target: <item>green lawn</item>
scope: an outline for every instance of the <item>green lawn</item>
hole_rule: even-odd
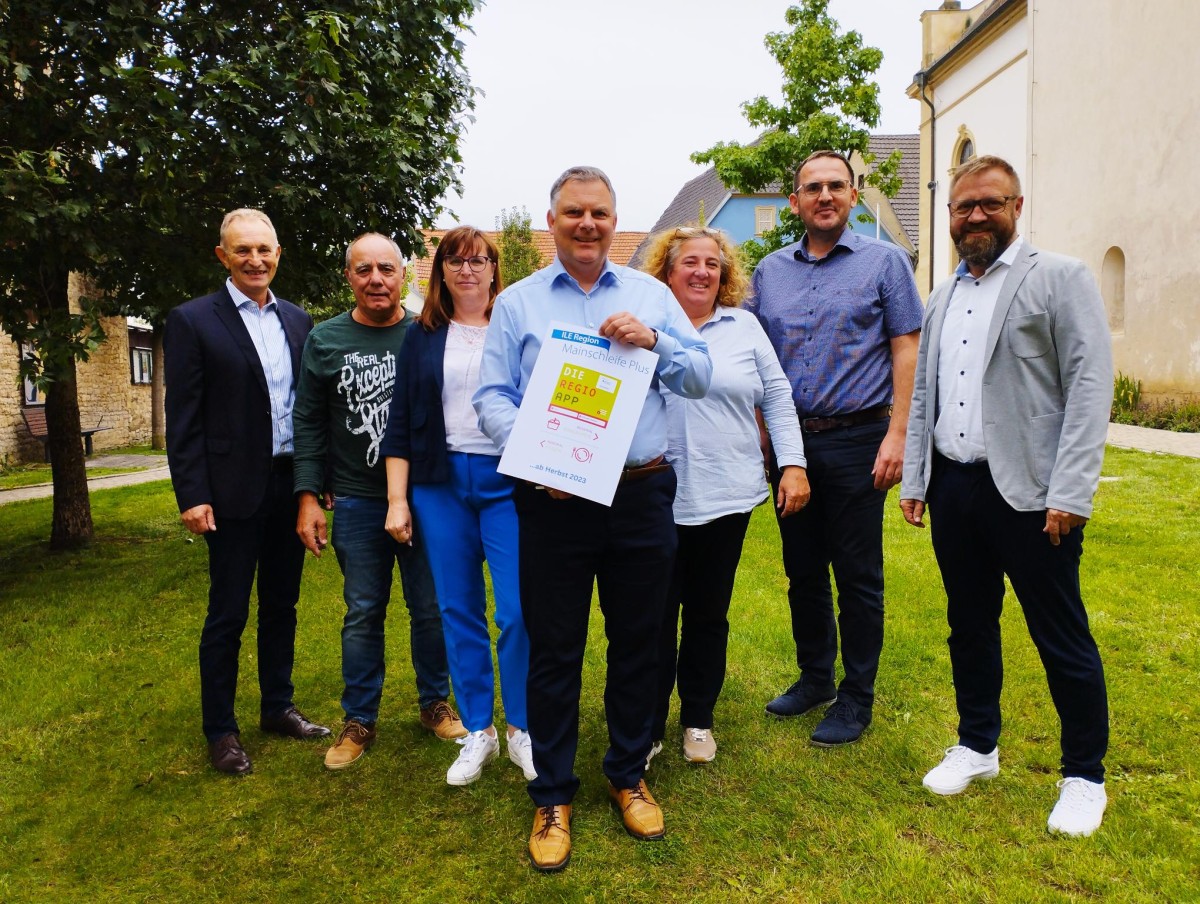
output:
[[[389,670],[378,743],[357,768],[333,775],[322,767],[323,746],[266,737],[258,730],[252,627],[243,646],[240,715],[255,774],[234,780],[209,769],[199,728],[196,649],[207,587],[205,547],[180,528],[166,482],[93,493],[96,540],[89,550],[60,556],[47,552],[50,500],[7,505],[0,512],[0,901],[450,901],[741,901],[886,902],[1193,901],[1200,899],[1200,793],[1195,755],[1200,743],[1200,461],[1110,449],[1084,556],[1083,588],[1109,677],[1112,718],[1107,819],[1090,840],[1049,837],[1044,824],[1057,792],[1058,728],[1041,670],[1014,599],[1005,614],[1006,677],[1000,777],[947,800],[926,793],[919,781],[955,738],[943,596],[926,533],[903,525],[893,498],[887,513],[888,633],[873,726],[859,745],[824,751],[806,743],[817,716],[781,723],[763,715],[762,705],[795,677],[777,537],[768,511],[754,515],[734,602],[730,672],[717,714],[718,759],[708,767],[687,767],[673,742],[647,777],[668,818],[666,842],[639,844],[626,836],[607,801],[600,762],[606,742],[602,712],[603,634],[596,616],[585,677],[572,864],[562,875],[541,876],[529,869],[525,848],[532,811],[519,770],[502,757],[469,789],[447,787],[443,774],[458,750],[420,731],[400,591],[388,637]],[[340,720],[340,577],[332,554],[306,565],[295,676],[298,702],[308,715],[332,725]]]
[[[47,464],[27,465],[0,471],[0,490],[5,490],[52,483],[51,465]],[[115,475],[144,470],[143,468],[104,468],[96,467],[87,469],[87,477],[90,478]]]

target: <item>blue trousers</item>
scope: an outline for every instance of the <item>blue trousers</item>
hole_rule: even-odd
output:
[[[1051,696],[1061,723],[1062,775],[1103,782],[1103,760],[1108,744],[1108,711],[1104,672],[1081,597],[1079,575],[1084,528],[1074,528],[1054,547],[1044,533],[1045,511],[1021,512],[1010,507],[996,488],[986,463],[960,464],[937,455],[927,496],[933,545],[948,599],[949,648],[958,711],[960,744],[983,754],[995,748],[1001,729],[1000,699],[1003,675],[1000,620],[1005,592],[1004,577],[1008,576],[1045,669]]]
[[[844,678],[838,688],[838,697],[871,709],[884,635],[883,508],[887,493],[874,488],[871,469],[890,421],[886,420],[805,435],[804,442],[812,499],[804,509],[778,521],[798,665],[805,682],[832,688],[840,634]],[[830,568],[837,587],[838,616],[835,623]],[[777,474],[772,479],[777,492]]]
[[[525,483],[518,483],[514,495],[521,531],[521,592],[526,626],[530,637],[530,667],[528,683],[529,729],[537,778],[529,784],[529,794],[537,806],[570,804],[580,784],[573,770],[579,735],[579,706],[593,585],[597,587],[607,642],[604,702],[609,740],[602,771],[617,789],[635,787],[644,774],[656,697],[658,639],[677,541],[672,509],[677,482],[673,470],[620,484],[610,508],[579,497],[557,500]]]
[[[450,481],[412,486],[412,504],[424,531],[443,624],[451,678],[464,726],[473,732],[493,725],[494,693],[493,665],[482,564],[486,560],[491,577],[495,604],[494,617],[500,634],[496,646],[505,719],[510,727],[527,730],[526,691],[529,657],[529,643],[521,611],[519,573],[519,528],[513,500],[513,479],[497,472],[498,457],[479,454],[449,452]]]
[[[450,687],[442,622],[426,554],[424,537],[414,521],[413,546],[397,543],[384,529],[388,504],[385,498],[336,496],[332,543],[344,578],[344,597],[347,608],[342,631],[342,665],[345,687],[341,702],[347,719],[371,724],[377,720],[385,675],[384,624],[391,593],[394,567],[399,564],[404,597],[410,618],[410,645],[420,707],[449,698]]]

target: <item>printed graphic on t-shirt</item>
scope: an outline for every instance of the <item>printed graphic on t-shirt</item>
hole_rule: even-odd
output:
[[[389,351],[382,354],[353,352],[345,355],[337,388],[338,393],[345,396],[349,413],[345,424],[352,435],[366,434],[370,439],[365,458],[367,467],[374,467],[378,461],[381,442],[386,428],[396,374],[396,357]]]

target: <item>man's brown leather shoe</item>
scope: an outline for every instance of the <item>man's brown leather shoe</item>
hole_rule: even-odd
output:
[[[570,821],[572,805],[552,805],[537,808],[529,843],[531,863],[534,868],[543,872],[553,872],[566,868],[571,856]]]
[[[466,737],[468,732],[453,708],[446,701],[442,700],[420,710],[419,717],[422,726],[442,740],[453,740]]]
[[[282,712],[272,716],[262,716],[260,726],[263,731],[301,740],[306,740],[330,736],[330,729],[310,721],[294,705]]]
[[[610,782],[609,794],[614,804],[621,812],[625,828],[628,833],[639,840],[658,840],[663,838],[665,834],[664,820],[662,811],[649,792],[644,780],[640,780],[637,786],[627,789],[616,789]]]
[[[232,775],[244,775],[252,772],[252,762],[240,744],[240,739],[238,733],[228,733],[209,743],[210,759],[213,767],[220,772]]]
[[[374,724],[364,724],[352,719],[348,719],[333,746],[328,749],[325,758],[325,767],[330,770],[338,770],[346,768],[358,761],[369,747],[373,745],[377,737]]]

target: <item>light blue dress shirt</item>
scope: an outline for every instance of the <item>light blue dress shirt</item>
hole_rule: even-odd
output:
[[[268,291],[268,303],[261,307],[237,288],[231,279],[227,279],[226,285],[257,352],[265,374],[271,407],[273,456],[293,455],[293,432],[292,413],[295,397],[291,354],[274,295]]]
[[[493,309],[481,364],[481,384],[473,399],[482,430],[503,452],[550,323],[557,320],[596,331],[609,316],[626,310],[659,334],[653,352],[660,358],[648,391],[627,459],[627,466],[638,466],[654,460],[667,449],[666,405],[658,387],[660,382],[672,392],[693,399],[705,395],[713,373],[707,347],[664,284],[646,274],[608,262],[598,280],[586,294],[557,259],[549,266],[501,292]]]
[[[713,364],[712,383],[702,400],[665,395],[668,423],[668,459],[674,467],[679,481],[674,506],[674,520],[679,525],[702,525],[727,515],[750,511],[766,497],[768,492],[754,408],[762,408],[779,467],[794,465],[806,467],[801,430],[792,398],[792,387],[765,332],[754,315],[742,309],[718,306],[710,319],[698,328],[707,345]]]

